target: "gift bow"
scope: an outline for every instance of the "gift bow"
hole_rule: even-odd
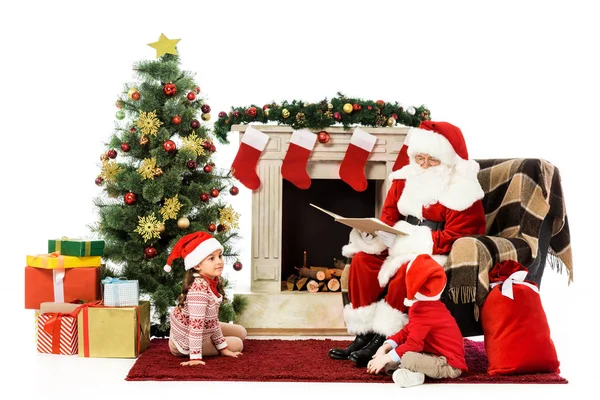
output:
[[[51,258],[56,258],[57,260],[57,268],[63,268],[64,266],[64,256],[61,255],[60,251],[54,251],[54,252],[47,254],[39,254],[34,257],[34,260],[41,258],[42,260],[42,268],[46,268],[48,259]]]
[[[539,293],[539,289],[534,285],[530,283],[524,281],[528,273],[527,269],[514,272],[506,280],[502,281],[493,282],[489,285],[491,289],[501,284],[502,284],[501,291],[502,295],[514,301],[513,284],[518,284],[527,286],[531,288],[534,292]]]
[[[106,284],[122,283],[126,283],[128,282],[127,278],[119,277],[121,278],[105,277],[101,282],[101,283]]]

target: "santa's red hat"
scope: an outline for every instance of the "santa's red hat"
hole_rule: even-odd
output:
[[[418,256],[408,265],[405,278],[406,282],[407,294],[404,304],[409,307],[416,301],[434,301],[439,300],[446,285],[447,280],[445,272],[441,265],[428,255],[423,254]]]
[[[178,258],[184,258],[185,271],[192,269],[213,252],[217,250],[223,251],[223,248],[220,242],[211,235],[205,232],[195,232],[184,236],[176,243],[171,252],[163,269],[167,272],[171,272],[171,265],[174,260]]]
[[[429,154],[431,157],[436,158],[446,165],[453,166],[469,160],[466,144],[461,130],[457,127],[447,122],[422,121],[418,128],[411,128],[408,133],[397,159],[393,167],[393,171],[396,171],[409,163],[409,158],[413,158],[417,153]]]

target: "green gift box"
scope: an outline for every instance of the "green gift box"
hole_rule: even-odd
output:
[[[64,237],[60,239],[48,240],[48,253],[56,252],[60,252],[61,255],[82,257],[89,256],[103,256],[104,252],[105,242],[102,240],[91,240],[87,241],[82,239],[74,239]]]

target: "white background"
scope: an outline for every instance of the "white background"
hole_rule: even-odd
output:
[[[596,173],[592,170],[598,133],[598,39],[600,35],[594,2],[574,1],[411,1],[381,2],[354,1],[236,2],[223,0],[206,2],[158,1],[49,2],[24,0],[0,5],[2,150],[0,164],[3,288],[0,292],[6,317],[1,332],[3,382],[26,397],[46,393],[46,397],[94,396],[131,397],[242,396],[254,393],[263,397],[318,397],[441,396],[452,398],[526,396],[580,393],[597,379],[597,287],[598,263],[593,253],[592,228],[598,223],[586,210],[598,193]],[[23,270],[26,255],[45,252],[47,238],[88,235],[87,225],[96,220],[92,199],[101,191],[93,182],[99,171],[99,157],[113,129],[116,99],[126,82],[133,81],[132,63],[155,57],[155,50],[145,44],[156,41],[162,32],[171,39],[182,38],[178,45],[183,69],[193,71],[214,116],[229,107],[297,99],[314,102],[341,92],[349,96],[414,105],[427,104],[434,120],[448,121],[462,128],[472,158],[541,157],[560,168],[571,230],[576,280],[569,287],[566,276],[547,269],[541,288],[543,301],[567,385],[428,385],[402,393],[392,385],[201,383],[128,383],[123,380],[133,361],[44,356],[36,354],[33,339],[33,310],[23,310]],[[250,191],[241,186],[241,194],[232,201],[242,218],[242,258],[245,268],[238,274],[229,269],[240,290],[249,286]],[[238,148],[234,137],[230,146],[218,145],[217,165],[229,167]]]

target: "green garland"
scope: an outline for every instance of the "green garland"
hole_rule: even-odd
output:
[[[290,126],[294,129],[306,128],[316,130],[340,124],[346,129],[353,125],[380,127],[393,126],[397,124],[408,126],[418,127],[422,120],[430,120],[430,110],[423,105],[419,107],[409,107],[405,108],[397,102],[387,103],[381,100],[373,101],[347,97],[339,92],[331,101],[326,98],[316,103],[308,103],[298,100],[284,101],[280,104],[273,102],[262,107],[253,104],[247,107],[233,107],[229,113],[220,112],[214,126],[214,132],[217,138],[224,143],[228,143],[227,135],[231,129],[232,125],[243,124],[276,122],[280,125]]]

